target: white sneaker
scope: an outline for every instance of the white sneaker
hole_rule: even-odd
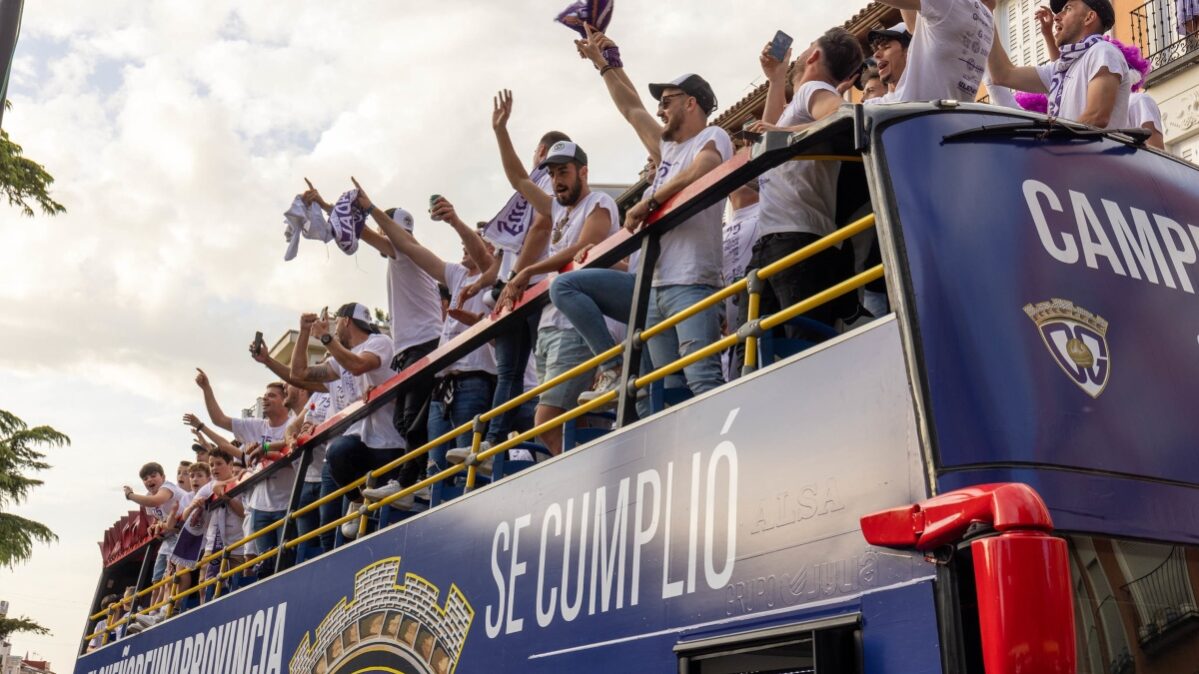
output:
[[[380,501],[397,493],[403,489],[403,488],[397,480],[392,480],[381,486],[362,490],[363,495],[373,501]],[[410,510],[413,506],[415,502],[415,497],[410,494],[395,500],[391,501],[389,505],[394,508],[402,510]]]
[[[355,540],[359,531],[360,519],[356,518],[345,522],[341,526],[341,532],[343,537],[347,540]],[[359,504],[351,503],[346,515],[359,512]]]
[[[462,448],[455,448],[447,451],[446,458],[449,463],[454,464],[459,464],[464,463],[471,454],[471,448],[466,447]],[[490,457],[478,464],[477,471],[485,476],[490,477],[493,471],[494,457]],[[480,453],[492,448],[492,444],[487,441],[483,441],[480,446]]]
[[[580,404],[586,404],[607,393],[613,391],[618,390],[620,377],[620,368],[609,368],[599,371],[595,384],[591,390],[582,392],[578,397],[577,402]]]

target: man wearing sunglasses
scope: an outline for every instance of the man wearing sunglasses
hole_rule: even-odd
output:
[[[651,95],[658,101],[657,120],[646,108],[620,63],[610,63],[605,54],[612,54],[616,46],[609,38],[588,26],[586,39],[575,42],[580,54],[595,64],[619,112],[628,121],[658,167],[645,198],[626,212],[625,227],[635,232],[662,203],[734,155],[731,139],[724,130],[707,123],[718,102],[709,84],[699,75],[688,74],[669,82],[648,85]],[[723,199],[685,221],[660,238],[660,255],[655,268],[647,325],[658,323],[713,293],[721,283]],[[615,344],[610,335],[584,327],[603,325],[591,315],[598,311],[623,322],[627,320],[635,280],[632,274],[609,270],[580,270],[556,278],[551,294],[556,306],[568,316],[596,354]],[[701,349],[721,338],[720,311],[714,307],[686,320],[648,342],[650,360],[656,364],[665,364]],[[724,383],[720,359],[714,355],[684,368],[685,383],[696,396]],[[616,365],[610,362],[602,368],[595,391],[582,394],[588,398],[617,386]]]

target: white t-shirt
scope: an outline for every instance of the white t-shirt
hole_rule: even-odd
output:
[[[492,345],[488,343],[471,352],[440,372],[438,376],[453,372],[483,371],[495,375],[496,371],[494,352]],[[457,302],[461,289],[478,279],[479,274],[470,272],[461,264],[447,262],[445,266],[445,280],[453,302]],[[441,335],[440,345],[444,346],[471,327],[447,315]],[[462,309],[485,316],[490,312],[482,300],[482,292],[464,302]]]
[[[1165,132],[1160,109],[1152,97],[1143,92],[1132,92],[1129,99],[1128,114],[1128,128],[1140,128],[1150,121],[1159,133]]]
[[[620,229],[619,218],[619,210],[613,198],[604,192],[592,191],[572,207],[563,206],[555,199],[553,203],[551,219],[552,223],[551,234],[547,258],[577,243],[581,235],[587,217],[597,209],[603,209],[607,211],[609,223],[605,237],[610,236]],[[543,310],[538,329],[551,327],[563,330],[573,329],[573,323],[550,303]]]
[[[295,475],[293,463],[272,472],[269,476],[254,484],[246,502],[249,507],[255,510],[275,512],[288,510]],[[265,419],[249,418],[232,418],[232,430],[236,439],[247,445],[254,443],[278,443],[278,449],[282,449],[282,443],[287,425],[291,419],[290,414],[288,420],[278,426],[270,426],[269,421]]]
[[[823,236],[834,231],[835,204],[837,179],[840,163],[829,161],[789,161],[763,174],[760,180],[760,212],[759,235],[789,232],[811,233]],[[839,98],[835,88],[827,83],[811,81],[801,85],[792,100],[784,110],[777,125],[786,127],[815,122],[811,110],[811,103],[817,92],[826,91]]]
[[[388,301],[392,339],[395,353],[399,353],[411,347],[437,339],[440,333],[442,320],[440,297],[436,281],[421,269],[406,255],[399,253],[396,258],[389,258],[387,270]],[[385,364],[390,365],[390,359]]]
[[[225,506],[214,510],[209,522],[206,535],[205,552],[209,553],[244,538],[247,534],[244,529],[248,525],[249,517],[238,516],[227,503]],[[244,546],[230,550],[230,554],[243,554]],[[229,498],[228,501],[235,501],[242,502],[242,498],[238,496]]]
[[[364,418],[359,420],[346,431],[347,435],[357,434],[366,446],[377,449],[407,448],[403,438],[394,426],[395,400],[380,407]],[[356,397],[360,397],[372,388],[384,384],[396,373],[390,367],[394,352],[392,341],[384,334],[372,334],[363,342],[351,350],[356,356],[368,352],[378,355],[380,365],[362,375],[353,375]],[[335,359],[330,359],[328,363],[332,370],[342,379],[349,373]]]
[[[875,100],[880,103],[929,101],[947,99],[970,102],[975,100],[993,40],[993,15],[979,0],[922,0],[912,40],[908,50],[906,67],[894,90]]]
[[[727,285],[735,282],[744,276],[751,256],[753,245],[759,235],[759,203],[735,210],[723,228],[723,282]]]
[[[166,522],[172,512],[180,515],[185,505],[185,500],[190,494],[171,482],[165,480],[159,488],[161,490],[166,489],[172,496],[163,504],[156,506],[149,506],[144,508],[148,515],[159,521]],[[178,533],[173,533],[162,540],[158,554],[170,554],[173,550],[178,537]]]
[[[1130,91],[1134,78],[1121,52],[1113,44],[1101,39],[1090,47],[1074,62],[1066,73],[1058,117],[1076,121],[1086,109],[1089,84],[1104,68],[1121,78],[1118,94],[1106,128],[1126,128],[1128,124],[1128,114]],[[1046,91],[1050,89],[1056,61],[1036,67]],[[1050,91],[1049,95],[1051,102],[1055,94]]]
[[[182,527],[187,529],[191,533],[198,536],[203,534],[206,530],[208,525],[209,512],[206,507],[198,507],[187,521],[182,522]],[[205,503],[212,495],[214,482],[211,480],[191,495],[187,505],[183,506],[185,508],[193,502]]]
[[[308,410],[305,419],[315,427],[320,425],[359,398],[353,374],[342,369],[339,379],[325,383],[329,392],[316,392],[311,394],[307,406]],[[322,470],[328,443],[322,443],[312,450],[312,459],[306,471],[304,481],[308,483],[317,483],[321,481]]]
[[[721,225],[725,201],[721,200],[685,221],[661,237],[659,257],[653,282],[653,287],[699,284],[716,286],[720,284],[722,250]],[[651,188],[651,193],[689,167],[697,154],[709,143],[713,143],[723,162],[733,156],[732,142],[725,130],[717,126],[710,126],[684,142],[661,141],[661,160]]]

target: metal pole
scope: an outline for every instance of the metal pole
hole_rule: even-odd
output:
[[[642,243],[624,349],[616,424],[618,428],[637,420],[636,405],[636,391],[630,391],[630,384],[640,373],[643,345],[640,340],[640,331],[644,328],[652,289],[653,274],[659,254],[659,236],[652,233],[643,239]]]
[[[285,523],[282,528],[279,541],[280,553],[276,555],[274,573],[278,573],[292,565],[298,550],[294,552],[285,546],[286,541],[296,534],[297,523],[290,515],[300,507],[300,501],[305,482],[304,481],[305,474],[312,461],[312,448],[305,448],[297,467],[288,509],[285,515]]]

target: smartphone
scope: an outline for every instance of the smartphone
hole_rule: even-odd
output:
[[[793,38],[779,29],[771,42],[769,55],[776,60],[782,61],[787,51],[792,44]]]
[[[255,333],[254,346],[255,354],[265,349],[266,347],[263,336],[263,334],[260,330]]]
[[[323,322],[328,320],[328,306],[325,306],[320,313],[320,318]]]
[[[434,206],[437,201],[443,197],[438,194],[434,194],[430,196],[429,203],[429,210],[431,214]],[[431,219],[435,221],[440,219],[439,218],[431,215]]]

